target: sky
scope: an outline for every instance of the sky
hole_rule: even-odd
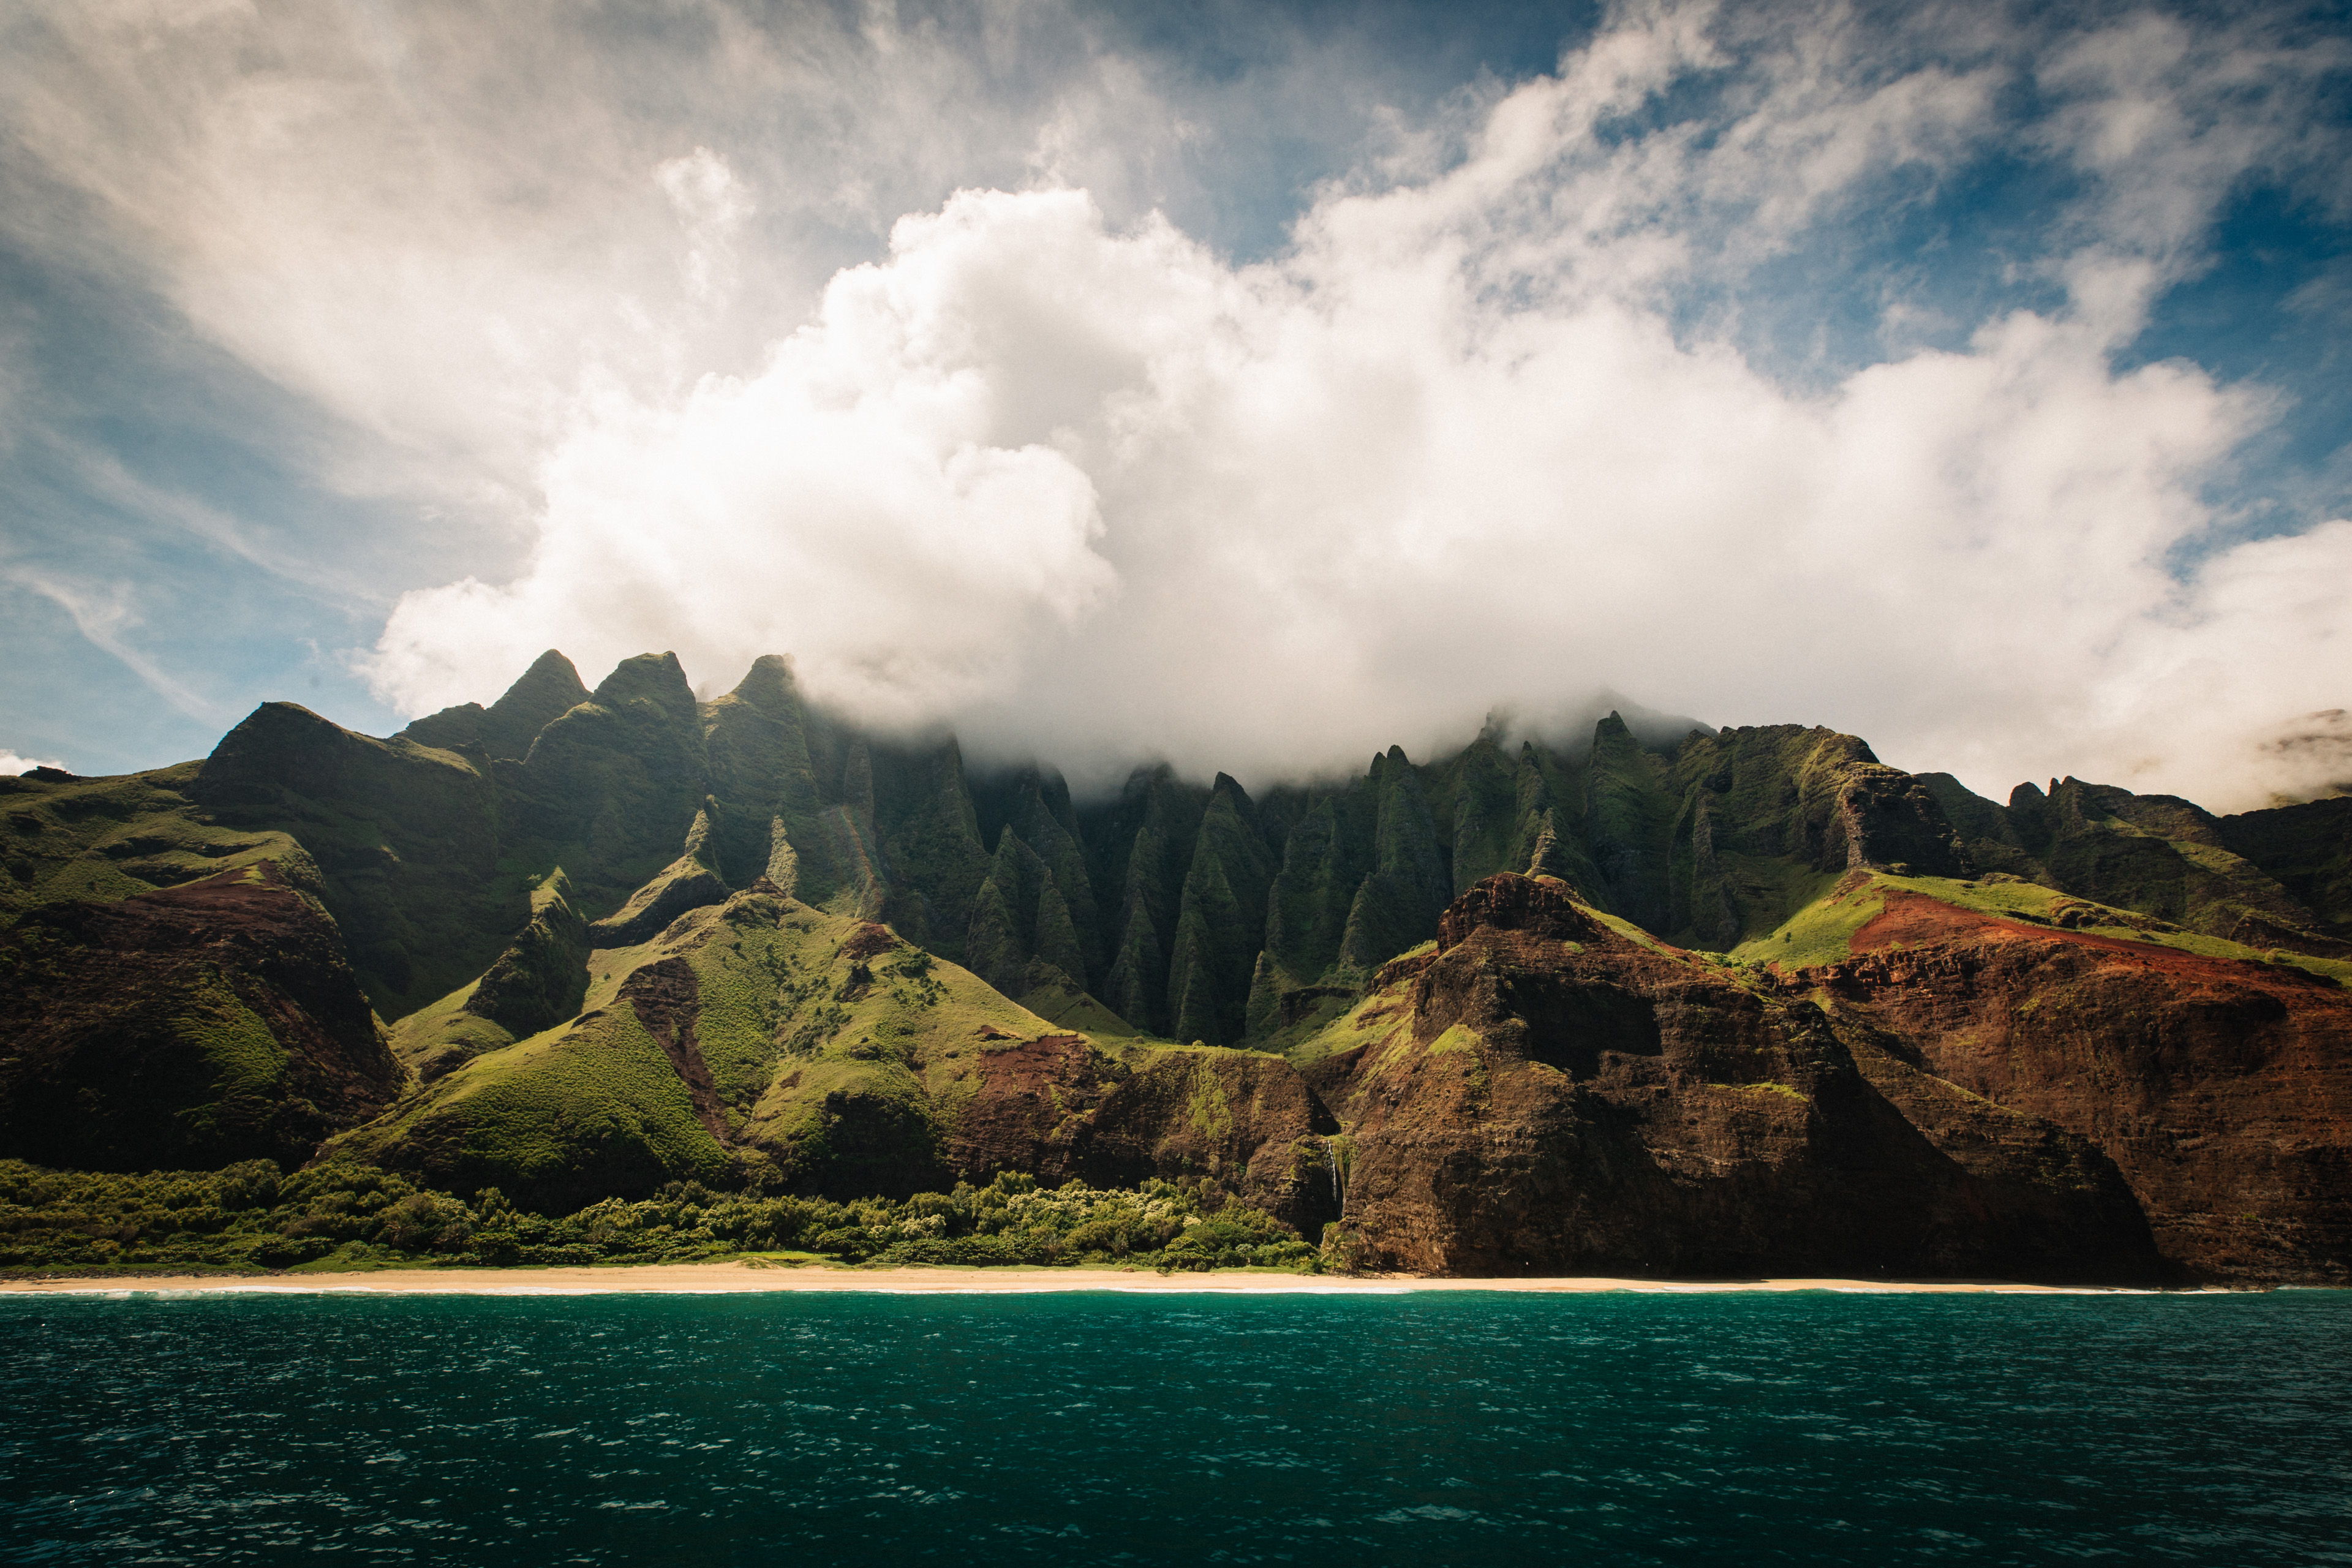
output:
[[[1260,785],[1460,743],[1489,718],[1554,735],[1617,700],[1727,725],[1801,722],[1858,733],[1897,767],[1951,772],[1987,795],[2065,773],[2236,810],[2352,787],[2352,16],[2339,5],[1120,4],[627,4],[19,0],[0,11],[0,765],[111,773],[196,757],[258,701],[289,699],[372,734],[451,702],[491,700],[544,647],[565,650],[591,684],[630,654],[673,649],[706,697],[779,651],[813,697],[890,728],[952,727],[982,762],[1044,757],[1091,790],[1154,758]]]

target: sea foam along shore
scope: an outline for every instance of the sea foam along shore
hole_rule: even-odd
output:
[[[1026,1293],[1083,1291],[1245,1294],[1391,1294],[1424,1290],[1559,1293],[1615,1290],[1662,1293],[1816,1290],[1862,1292],[2146,1293],[2140,1291],[1988,1281],[1882,1281],[1801,1278],[1699,1281],[1666,1281],[1588,1277],[1539,1279],[1306,1276],[1241,1270],[1169,1274],[1112,1268],[917,1267],[891,1268],[760,1267],[740,1259],[725,1263],[571,1268],[396,1269],[355,1273],[257,1276],[156,1276],[0,1280],[0,1293],[127,1294],[131,1293],[586,1294],[636,1292],[703,1294],[795,1291],[911,1293]]]

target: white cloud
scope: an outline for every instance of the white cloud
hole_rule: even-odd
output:
[[[552,641],[593,666],[656,646],[678,650],[701,673],[751,659],[741,650],[794,649],[820,689],[896,720],[925,721],[998,686],[1022,650],[1073,625],[1110,592],[1112,571],[1088,546],[1101,528],[1093,483],[1013,399],[1048,385],[1084,412],[1086,390],[1034,373],[1080,374],[1006,313],[1028,280],[990,276],[982,251],[994,241],[999,261],[1036,264],[1039,198],[966,197],[941,218],[901,225],[897,264],[847,272],[828,291],[818,322],[782,342],[755,377],[708,380],[675,407],[646,406],[615,388],[599,400],[546,468],[547,521],[529,571],[507,587],[465,583],[407,595],[394,613],[373,668],[379,680],[416,708],[477,687],[480,668],[519,663]]]
[[[872,11],[849,33],[812,7],[782,46],[713,4],[694,51],[649,43],[632,100],[615,102],[604,57],[547,14],[504,27],[457,11],[381,37],[351,20],[278,19],[269,69],[232,12],[142,53],[98,25],[56,27],[49,79],[17,127],[55,169],[142,232],[169,293],[213,339],[377,437],[384,484],[505,495],[528,559],[402,596],[367,667],[380,693],[410,711],[489,695],[547,645],[595,670],[635,651],[674,647],[705,687],[725,687],[756,654],[790,652],[816,693],[892,722],[952,721],[980,750],[1040,752],[1100,779],[1149,752],[1261,780],[1465,735],[1492,704],[1540,721],[1609,687],[1721,723],[1800,720],[1854,730],[1903,766],[1954,769],[1982,789],[2066,772],[2237,805],[2338,779],[2352,523],[2233,545],[2201,492],[2274,405],[2185,363],[2117,368],[2158,291],[2198,268],[2218,207],[2249,177],[2303,182],[2341,163],[2305,123],[2304,94],[2334,55],[2254,21],[2202,28],[2138,15],[2077,27],[1958,5],[1885,19],[1845,7],[1722,7],[1627,4],[1551,77],[1469,90],[1428,121],[1394,123],[1304,210],[1280,256],[1242,266],[1159,214],[1224,99],[1150,75],[1046,4],[992,16],[978,43]],[[2040,161],[2073,183],[2016,270],[2052,286],[2030,309],[1885,291],[1886,341],[1969,320],[1973,335],[1801,379],[1740,349],[1748,313],[1816,307],[1748,290],[1760,269],[1928,196],[1988,156]],[[469,75],[528,34],[538,68],[503,98]],[[1010,87],[983,62],[1037,58],[1049,37],[1069,51]],[[886,256],[838,263],[888,224]]]
[[[10,750],[0,749],[0,776],[16,776],[37,767],[65,768],[63,762],[22,756]]]
[[[599,665],[645,647],[677,647],[699,679],[721,685],[760,651],[791,650],[817,693],[892,720],[957,719],[982,750],[1036,750],[1106,773],[1149,752],[1262,778],[1462,732],[1492,703],[1538,717],[1606,684],[1722,721],[1801,718],[1853,728],[1908,766],[1956,768],[1984,787],[2067,771],[2231,803],[2320,784],[2307,755],[2264,745],[2293,717],[2340,704],[2343,661],[2313,657],[2352,631],[2342,526],[2219,552],[2184,583],[2164,563],[2212,525],[2198,487],[2260,416],[2262,402],[2181,364],[2115,371],[2116,325],[2181,250],[2186,219],[2103,223],[2082,240],[2073,310],[1990,320],[1968,347],[1868,366],[1822,395],[1789,390],[1717,341],[1678,338],[1668,313],[1677,286],[1713,269],[1736,235],[1769,248],[1898,165],[1948,163],[1986,132],[1991,68],[1872,72],[1813,53],[1767,79],[1721,137],[1609,130],[1695,68],[1720,66],[1698,12],[1637,13],[1578,57],[1494,104],[1458,165],[1419,184],[1325,197],[1279,262],[1235,268],[1156,220],[1114,229],[1078,191],[969,192],[895,228],[889,259],[839,275],[814,319],[751,374],[650,406],[618,394],[583,420],[549,465],[539,553],[514,584],[420,592],[397,610],[373,668],[385,691],[413,709],[475,695],[549,643]],[[2112,114],[2084,116],[2081,137],[2105,172],[2137,174]]]

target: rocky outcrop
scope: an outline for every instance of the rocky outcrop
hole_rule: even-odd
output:
[[[291,1166],[309,1158],[322,1138],[373,1116],[403,1088],[404,1077],[348,962],[333,922],[320,905],[265,863],[108,904],[61,904],[34,912],[16,927],[0,957],[0,1154],[54,1166],[107,1170],[199,1169],[259,1157]]]
[[[2237,1282],[2352,1283],[2352,991],[2297,967],[2221,958],[1989,917],[1914,894],[1890,892],[1883,912],[1856,932],[1853,960],[1804,973],[1797,984],[1829,999],[1835,1016],[1867,1027],[1893,1056],[2005,1110],[2063,1128],[2095,1143],[2127,1182],[2166,1259],[2185,1278]]]
[[[1373,997],[1326,1034],[1335,1049],[1305,1071],[1341,1121],[1353,1154],[1342,1233],[1366,1263],[1442,1272],[1847,1273],[2253,1283],[2352,1283],[2352,991],[2310,968],[2155,946],[2097,910],[2098,931],[1973,911],[1895,884],[1881,887],[1843,961],[1787,973],[1710,962],[1612,927],[1551,879],[1501,876],[1474,888],[1446,912],[1435,949],[1389,965]]]
[[[577,1014],[587,986],[586,961],[590,950],[589,929],[571,904],[569,882],[559,867],[531,894],[531,919],[482,977],[465,1005],[466,1011],[494,1023],[518,1039],[531,1035]]]
[[[1504,874],[1476,886],[1449,910],[1433,955],[1393,967],[1390,983],[1338,1028],[1359,1043],[1310,1065],[1306,1076],[1343,1123],[1349,1154],[1340,1246],[1367,1266],[1444,1273],[1830,1274],[2153,1280],[2162,1270],[2146,1223],[2116,1167],[2084,1136],[1980,1102],[1870,1040],[1849,1042],[1820,1006],[1672,949],[1622,934],[1576,903],[1564,884]]]
[[[690,854],[672,863],[628,898],[613,914],[588,926],[589,945],[600,948],[633,946],[651,939],[689,910],[723,902],[730,893],[723,880]]]
[[[1126,1075],[1126,1068],[1079,1034],[1055,1032],[1027,1037],[982,1041],[947,1097],[952,1107],[945,1120],[942,1162],[960,1179],[983,1184],[1001,1172],[1027,1173],[1047,1180],[1067,1179],[1075,1165],[1074,1148],[1105,1096]]]
[[[1255,1052],[1199,1049],[1155,1051],[1146,1056],[1104,1098],[1079,1137],[1071,1173],[1097,1186],[1130,1186],[1149,1178],[1211,1177],[1313,1238],[1339,1214],[1325,1138],[1339,1130],[1329,1111],[1287,1061]]]

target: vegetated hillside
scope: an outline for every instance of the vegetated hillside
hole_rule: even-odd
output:
[[[641,1196],[680,1178],[723,1187],[749,1183],[841,1198],[945,1189],[962,1180],[982,1184],[1003,1171],[1114,1187],[1156,1177],[1212,1176],[1264,1210],[1309,1231],[1335,1216],[1318,1135],[1334,1130],[1287,1062],[1260,1053],[1090,1037],[1053,1026],[957,966],[854,914],[818,910],[765,883],[681,915],[652,942],[594,952],[579,1016],[518,1042],[488,1049],[433,1079],[383,1116],[328,1144],[327,1157],[401,1171],[431,1186],[463,1192],[494,1185],[528,1209],[559,1214],[607,1195]],[[429,1035],[405,1042],[412,1055],[442,1049]]]
[[[265,1158],[300,1163],[328,1133],[381,1110],[404,1086],[404,1076],[346,961],[335,928],[315,899],[289,881],[277,862],[261,861],[168,889],[147,891],[110,903],[63,902],[32,911],[0,945],[0,1149],[47,1164],[122,1171]]]
[[[82,1021],[0,1061],[0,1157],[128,1169],[311,1154],[549,1215],[675,1184],[896,1198],[1008,1172],[1103,1185],[1206,1178],[1312,1236],[1341,1213],[1338,1174],[1356,1161],[1338,1246],[1351,1257],[1423,1268],[2032,1273],[2038,1277],[2339,1278],[2347,1119],[2326,1065],[2343,979],[2352,816],[2333,801],[2216,819],[2184,802],[2067,781],[1995,805],[1941,777],[1885,768],[1858,739],[1795,725],[1707,731],[1647,745],[1615,714],[1566,749],[1486,734],[1422,764],[1391,749],[1354,779],[1262,792],[1144,769],[1112,798],[1079,803],[1047,767],[972,776],[951,738],[886,739],[808,704],[777,658],[705,704],[667,654],[626,660],[593,691],[551,651],[494,706],[448,709],[385,741],[353,734],[290,704],[264,704],[202,762],[121,779],[0,779],[0,900],[13,1016]],[[1967,914],[1888,991],[1873,942],[1895,894]],[[221,890],[278,900],[290,969]],[[208,909],[205,942],[158,957],[159,911]],[[2038,1086],[2032,1106],[1980,1088],[1998,1053]],[[1524,886],[1565,901],[1530,927],[1494,917]],[[261,1033],[215,1027],[222,995],[236,996]],[[140,983],[103,996],[113,952]]]

